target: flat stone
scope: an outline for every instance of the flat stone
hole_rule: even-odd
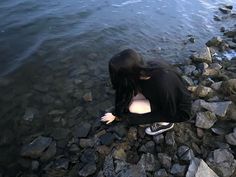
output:
[[[89,163],[87,164],[78,172],[79,176],[83,176],[84,177],[92,175],[96,172],[97,169],[96,164]]]
[[[178,148],[178,152],[177,153],[181,160],[188,161],[190,161],[193,157],[194,159],[194,155],[193,150],[188,147],[188,146],[183,145]]]
[[[209,167],[202,159],[201,159],[196,158],[192,159],[187,172],[186,177],[205,177],[203,176],[210,177],[218,177],[218,175],[210,168]]]
[[[91,125],[88,123],[81,123],[81,124],[75,127],[74,130],[74,136],[78,138],[82,138],[87,137],[88,134],[91,128]]]
[[[21,156],[26,157],[34,158],[38,158],[38,157],[42,156],[43,152],[48,148],[52,141],[52,138],[40,136],[38,137],[31,142],[30,144],[26,145],[23,146],[21,152]]]
[[[170,173],[176,176],[178,176],[183,177],[185,174],[187,167],[186,165],[181,165],[177,163],[175,163],[172,167]]]
[[[201,101],[200,103],[201,107],[206,109],[206,110],[210,111],[216,115],[223,117],[226,115],[229,105],[233,102],[229,101],[219,102],[212,102],[210,103],[205,101]]]
[[[153,172],[157,170],[159,167],[160,166],[158,162],[153,154],[148,153],[146,154],[142,154],[141,158],[138,163],[138,165],[140,165],[143,169],[144,167],[145,171],[149,171]]]
[[[192,61],[195,62],[201,62],[212,63],[212,60],[210,51],[208,47],[203,47],[201,51],[198,52],[193,54],[191,57]]]
[[[199,127],[200,128],[208,129],[212,127],[217,120],[217,119],[214,113],[210,112],[211,111],[207,111],[205,112],[199,112],[197,113],[195,126]]]

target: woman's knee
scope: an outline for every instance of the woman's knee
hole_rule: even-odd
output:
[[[134,100],[129,107],[129,111],[132,113],[144,114],[145,113],[151,112],[151,109],[149,100],[145,99],[147,100]]]

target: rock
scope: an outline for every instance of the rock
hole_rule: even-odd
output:
[[[214,92],[213,91],[210,87],[206,87],[201,85],[199,85],[196,89],[194,93],[194,95],[201,98],[206,97],[211,97],[212,96]]]
[[[200,139],[201,138],[204,136],[204,132],[203,129],[199,128],[197,128],[197,135]]]
[[[38,137],[31,142],[30,144],[23,146],[21,152],[21,156],[26,157],[34,158],[38,158],[42,156],[43,152],[48,148],[52,141],[52,138],[40,136]]]
[[[104,161],[103,168],[103,173],[105,177],[111,177],[115,176],[114,165],[113,159],[111,155],[110,155],[106,156],[106,157]]]
[[[83,97],[84,101],[89,102],[91,102],[93,100],[92,95],[92,94],[93,93],[90,92],[86,93]]]
[[[185,84],[187,84],[189,86],[193,86],[194,84],[193,80],[189,77],[185,76],[182,76],[182,78]]]
[[[192,150],[193,149],[191,149],[187,146],[183,146],[185,145],[181,146],[178,148],[178,153],[177,153],[181,160],[188,161],[190,161],[193,157],[194,159],[194,154]]]
[[[194,53],[191,57],[192,61],[195,62],[201,62],[212,63],[212,60],[210,51],[208,47],[203,47],[203,49],[197,53]]]
[[[205,44],[209,47],[217,47],[221,44],[222,40],[222,38],[218,36],[216,37],[214,37]]]
[[[83,138],[79,140],[79,144],[82,148],[93,147],[95,144],[95,140],[93,139],[85,139]]]
[[[39,113],[39,111],[37,109],[33,108],[27,108],[23,117],[24,120],[29,121],[33,121],[33,120]]]
[[[215,14],[213,19],[216,21],[221,21],[221,18],[218,16],[216,15]],[[221,30],[221,32],[222,32],[222,31]]]
[[[96,152],[97,150],[100,154],[105,156],[109,154],[110,152],[110,148],[105,145],[100,145],[102,146],[99,146],[96,148]]]
[[[143,152],[148,153],[149,152],[150,153],[154,153],[155,151],[155,143],[152,141],[148,141],[147,143],[143,145],[139,148],[139,152]]]
[[[158,145],[163,143],[164,142],[164,138],[163,134],[158,134],[160,135],[154,135],[153,137],[153,141]]]
[[[196,100],[192,103],[192,109],[193,113],[197,113],[198,112],[202,109],[201,104],[202,101],[205,101],[201,99],[198,99]]]
[[[220,30],[220,32],[225,32],[225,27],[221,27]]]
[[[236,168],[236,160],[234,160],[234,157],[232,153],[227,149],[217,149],[210,153],[210,154],[207,159],[207,163],[211,169],[213,169],[219,176],[226,177],[230,177],[234,172]]]
[[[61,128],[54,128],[52,131],[51,135],[54,139],[59,140],[64,140],[68,138],[70,133],[70,130],[69,129]]]
[[[112,127],[111,127],[106,131],[111,132],[117,133],[116,134],[120,137],[125,137],[127,134],[127,129],[125,125],[123,124],[120,124],[116,125]]]
[[[128,137],[129,141],[133,141],[137,140],[137,129],[134,127],[130,127],[129,131],[128,132]]]
[[[190,75],[196,70],[196,66],[192,65],[185,65],[187,66],[183,66],[183,71],[185,75]]]
[[[128,168],[130,164],[123,160],[115,160],[114,164],[115,162],[115,172],[117,173],[124,169],[124,168]]]
[[[176,176],[183,177],[185,174],[185,170],[186,172],[187,166],[185,165],[181,165],[177,163],[173,165],[170,172],[172,172],[170,173]]]
[[[123,150],[125,149],[120,148],[118,149],[116,149],[113,153],[113,157],[114,159],[123,160],[125,161],[127,156],[125,151]]]
[[[202,159],[201,159],[196,158],[192,159],[187,172],[186,177],[204,177],[202,176],[211,177],[218,177],[218,175],[210,168],[209,167]]]
[[[232,120],[236,121],[236,105],[232,103],[231,105],[230,103],[227,113],[227,118]]]
[[[158,162],[153,154],[148,153],[146,154],[142,154],[141,158],[138,163],[138,165],[140,165],[143,169],[144,167],[145,171],[149,171],[153,172],[157,170],[159,167],[160,166]]]
[[[89,176],[95,173],[97,169],[96,166],[96,164],[89,163],[87,164],[78,172],[79,176],[83,176],[84,177]]]
[[[57,116],[65,114],[66,111],[64,110],[53,110],[49,112],[48,115],[53,116]]]
[[[227,135],[225,135],[225,138],[228,144],[229,143],[231,145],[232,145],[236,146],[236,131],[233,132]]]
[[[208,129],[212,127],[217,120],[217,119],[214,113],[210,112],[211,111],[207,111],[205,112],[199,112],[197,113],[195,126],[199,127],[200,128]]]
[[[80,158],[81,162],[86,163],[96,163],[97,159],[97,157],[96,153],[93,149],[89,148],[87,149],[83,152],[83,153]]]
[[[200,103],[201,107],[215,114],[216,115],[223,117],[226,115],[229,105],[233,102],[229,101],[219,102],[212,102],[210,103],[202,100]]]
[[[219,91],[221,87],[222,81],[218,82],[216,82],[211,85],[211,88],[216,91]]]
[[[147,177],[145,170],[138,165],[132,165],[128,166],[127,168],[125,168],[118,173],[115,177]],[[113,176],[108,176],[111,177]]]
[[[159,170],[154,173],[154,177],[168,177],[168,175],[165,169],[161,169]]]
[[[220,7],[219,9],[222,13],[227,14],[231,13],[231,9],[229,9],[225,7]]]
[[[114,141],[116,138],[113,133],[107,133],[101,136],[100,137],[100,141],[102,145],[111,145]]]
[[[75,153],[79,151],[80,149],[77,144],[72,144],[69,149],[70,152],[74,152]]]
[[[175,145],[175,141],[174,132],[173,131],[171,132],[167,132],[165,137],[165,141],[167,145],[174,146]]]
[[[65,158],[61,158],[57,159],[54,163],[55,168],[58,169],[62,169],[67,170],[69,167],[69,160]]]
[[[236,36],[236,30],[231,30],[224,32],[224,35],[230,38],[234,38],[232,37]]]
[[[231,79],[227,81],[224,81],[221,86],[221,90],[226,96],[235,95],[236,95],[236,79]]]
[[[87,136],[91,128],[91,125],[88,123],[81,123],[81,124],[75,127],[74,130],[74,136],[80,138],[88,137]]]
[[[170,169],[172,164],[171,163],[172,160],[171,157],[170,158],[167,154],[163,153],[158,153],[157,157],[158,155],[158,159],[162,166],[166,169]]]
[[[33,171],[37,171],[39,167],[39,162],[35,160],[33,161],[32,162],[32,169]]]
[[[49,146],[45,152],[44,152],[40,158],[40,161],[45,162],[43,161],[47,161],[53,158],[56,154],[56,143],[54,140]]]

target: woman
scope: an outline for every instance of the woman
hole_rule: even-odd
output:
[[[156,135],[164,132],[172,128],[173,128],[175,122],[182,122],[190,119],[191,111],[191,96],[183,83],[181,78],[177,72],[172,67],[166,63],[159,61],[154,62],[154,61],[145,63],[140,55],[130,48],[119,53],[112,57],[109,63],[109,72],[112,85],[116,92],[115,103],[115,108],[114,112],[106,114],[100,119],[108,124],[115,120],[123,120],[131,125],[152,124],[144,130],[148,135]]]

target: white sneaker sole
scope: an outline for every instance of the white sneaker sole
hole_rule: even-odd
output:
[[[173,128],[174,127],[174,123],[171,127],[164,129],[161,130],[157,132],[152,132],[150,128],[151,127],[149,127],[145,129],[146,134],[151,135],[157,135],[169,130]]]

